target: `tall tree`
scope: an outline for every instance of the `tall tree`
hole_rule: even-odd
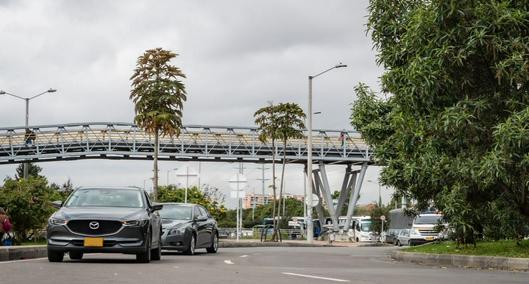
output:
[[[155,201],[158,197],[158,169],[159,135],[179,136],[182,125],[182,114],[183,104],[186,100],[186,93],[185,86],[181,80],[186,77],[181,70],[169,62],[178,55],[171,51],[156,48],[147,50],[139,57],[133,74],[130,79],[132,80],[132,89],[130,95],[130,99],[135,103],[135,122],[140,128],[144,129],[147,133],[154,134],[154,158],[153,169],[154,173],[153,186],[153,190]]]
[[[382,180],[384,184],[395,187],[399,196],[416,200],[419,208],[427,207],[432,201],[443,211],[461,242],[474,242],[476,233],[495,238],[506,237],[520,237],[527,233],[529,221],[529,133],[527,126],[529,118],[529,9],[525,1],[442,1],[403,0],[399,1],[370,0],[368,25],[378,54],[378,63],[386,69],[381,79],[383,92],[390,96],[387,100],[378,99],[364,84],[356,88],[358,98],[353,107],[352,122],[374,149],[377,161],[384,166]]]
[[[40,174],[42,170],[43,169],[39,166],[32,163],[27,163],[28,171],[28,178],[31,177],[42,177]],[[19,164],[16,169],[15,179],[18,180],[24,177],[24,164]]]
[[[277,118],[277,125],[276,130],[278,139],[283,143],[283,154],[281,178],[278,207],[277,211],[279,216],[286,215],[280,212],[285,212],[285,208],[281,211],[281,206],[285,206],[284,202],[282,202],[284,189],[284,178],[286,163],[287,144],[289,139],[295,139],[304,138],[303,129],[305,128],[304,121],[306,115],[300,106],[295,103],[281,103],[275,106]]]
[[[273,193],[272,206],[272,214],[274,230],[272,237],[273,242],[278,240],[277,230],[278,226],[276,212],[276,205],[277,199],[276,188],[276,174],[275,170],[276,154],[276,140],[280,137],[277,131],[278,121],[278,117],[275,106],[271,103],[270,105],[260,108],[254,113],[255,123],[259,128],[259,140],[264,143],[268,142],[269,139],[271,143],[272,155],[272,189]]]

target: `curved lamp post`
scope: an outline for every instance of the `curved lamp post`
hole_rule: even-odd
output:
[[[312,204],[312,165],[312,111],[312,80],[317,77],[321,75],[334,69],[348,67],[344,64],[340,63],[313,76],[308,76],[309,85],[308,104],[308,122],[307,127],[308,131],[307,160],[307,180],[308,204]],[[308,206],[307,215],[307,242],[312,244],[313,240],[313,233],[312,210],[312,206]]]
[[[0,95],[8,95],[18,99],[24,100],[26,109],[25,116],[25,127],[26,131],[28,130],[29,122],[29,104],[30,100],[34,99],[47,93],[53,93],[57,91],[58,90],[54,89],[50,88],[50,89],[38,94],[31,97],[23,97],[7,92],[0,90]],[[23,175],[24,179],[26,179],[28,175],[28,164],[24,162],[24,171]]]

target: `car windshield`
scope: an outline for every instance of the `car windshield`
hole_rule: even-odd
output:
[[[415,224],[438,224],[438,221],[441,220],[442,216],[436,215],[432,216],[430,215],[428,216],[420,215],[416,217],[414,221]]]
[[[371,230],[372,225],[371,221],[362,221],[361,224],[361,231],[366,232],[372,231]]]
[[[179,205],[164,204],[163,208],[159,212],[160,216],[164,219],[183,220],[191,220],[192,216],[192,207]]]
[[[113,207],[136,208],[143,208],[143,200],[141,196],[141,192],[137,190],[127,189],[114,189],[94,188],[89,189],[80,189],[74,192],[70,198],[66,201],[65,207]]]

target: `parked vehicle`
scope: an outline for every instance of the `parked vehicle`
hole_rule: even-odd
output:
[[[400,236],[400,232],[404,230],[409,230],[408,234],[412,244],[419,244],[434,241],[444,234],[439,232],[438,232],[436,228],[441,222],[442,224],[443,215],[436,212],[424,212],[414,217],[406,215],[403,208],[399,209],[390,210],[390,223],[388,233],[386,237],[386,242],[391,242],[396,245],[397,245],[398,236]]]
[[[47,239],[48,261],[53,262],[61,262],[66,251],[71,259],[80,260],[85,253],[115,253],[136,254],[137,261],[146,263],[152,260],[161,260],[161,221],[157,211],[161,209],[163,205],[151,203],[147,193],[141,189],[133,187],[124,187],[116,188],[99,187],[95,188],[80,188],[74,191],[64,203],[57,201],[52,203],[60,209],[49,218],[47,229]]]
[[[401,229],[399,233],[395,240],[395,245],[400,246],[406,245],[405,246],[411,245],[410,242],[410,229]]]
[[[351,240],[357,242],[371,242],[378,241],[378,236],[373,230],[373,222],[370,216],[355,216],[351,217],[350,228],[344,228],[346,221],[346,217],[342,215],[339,219],[340,228],[346,230],[347,230],[348,235]]]
[[[185,254],[192,255],[195,253],[195,249],[205,248],[208,253],[216,253],[218,250],[218,243],[219,235],[216,221],[204,207],[194,204],[172,203],[163,203],[163,209],[159,211],[163,222],[162,245],[162,249],[167,250],[175,250],[184,252]]]

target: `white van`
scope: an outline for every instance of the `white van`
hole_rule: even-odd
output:
[[[374,242],[378,241],[378,236],[373,230],[373,224],[372,220],[370,216],[355,216],[351,217],[350,228],[344,228],[346,220],[346,216],[342,216],[338,218],[340,227],[347,231],[348,236],[352,241],[359,242]]]

